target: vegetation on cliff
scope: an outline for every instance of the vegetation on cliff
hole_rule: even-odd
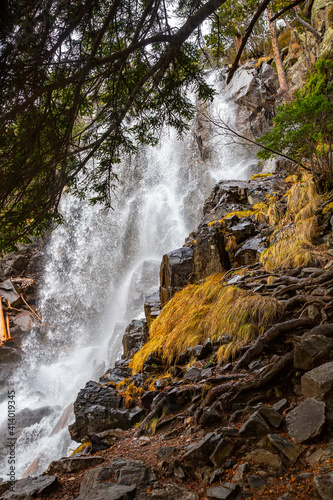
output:
[[[134,372],[141,371],[145,361],[150,354],[158,354],[168,367],[187,349],[203,343],[208,339],[215,343],[221,335],[226,337],[217,354],[218,359],[226,359],[234,353],[240,346],[248,343],[257,335],[262,333],[269,324],[278,319],[282,311],[282,307],[275,299],[262,297],[261,295],[252,292],[248,292],[232,286],[226,286],[221,283],[222,275],[212,275],[201,284],[187,286],[173,297],[163,309],[160,315],[153,323],[151,327],[149,340],[133,358],[131,365]]]

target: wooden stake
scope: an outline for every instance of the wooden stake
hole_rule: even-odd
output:
[[[6,315],[6,319],[7,335],[7,340],[11,339],[12,338],[11,336],[9,322],[10,320],[8,315]]]
[[[0,297],[0,339],[1,343],[5,342],[7,339],[7,334],[4,316],[2,305],[1,295]]]

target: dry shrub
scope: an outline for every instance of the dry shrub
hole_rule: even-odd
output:
[[[134,373],[141,371],[145,361],[150,353],[155,353],[169,366],[179,358],[180,354],[187,349],[203,343],[209,338],[214,343],[221,335],[228,335],[232,340],[228,352],[223,345],[218,352],[218,359],[225,358],[234,352],[242,345],[246,344],[263,331],[267,326],[278,318],[282,311],[282,307],[275,299],[263,297],[261,295],[231,286],[224,286],[221,282],[222,274],[209,276],[202,284],[189,285],[184,289],[176,294],[166,305],[159,316],[154,322],[150,331],[150,339],[134,357],[130,365]]]
[[[120,393],[123,398],[123,404],[125,408],[129,409],[136,405],[141,397],[145,391],[142,387],[138,387],[133,383],[129,383],[131,384],[127,385],[126,389],[122,390]]]

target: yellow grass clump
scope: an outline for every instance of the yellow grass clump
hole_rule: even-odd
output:
[[[179,355],[187,349],[202,343],[209,339],[214,343],[221,335],[228,335],[232,340],[227,346],[222,346],[218,352],[218,359],[226,358],[236,351],[240,346],[249,342],[257,335],[262,333],[265,328],[279,317],[282,311],[282,306],[275,299],[244,290],[231,286],[224,286],[221,281],[223,275],[217,274],[209,277],[201,284],[189,285],[173,297],[166,305],[159,316],[152,325],[150,332],[150,339],[134,357],[130,365],[134,373],[141,371],[145,361],[152,352],[159,355],[167,366],[177,361]]]
[[[317,193],[312,179],[307,176],[300,182],[295,182],[289,191],[285,195],[287,202],[287,209],[283,218],[275,225],[275,229],[271,239],[274,243],[262,253],[260,260],[268,271],[278,268],[287,269],[304,266],[320,264],[322,259],[321,254],[317,251],[312,243],[316,228],[316,220],[314,214],[321,199]]]

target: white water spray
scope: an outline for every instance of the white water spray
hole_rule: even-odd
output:
[[[17,397],[17,411],[28,409],[33,411],[45,406],[45,416],[39,421],[25,428],[17,441],[17,477],[23,475],[31,464],[30,473],[37,474],[46,469],[51,460],[67,455],[69,447],[77,447],[75,443],[70,444],[67,426],[59,430],[59,420],[67,407],[67,418],[70,414],[70,403],[74,401],[79,390],[91,378],[98,378],[122,353],[121,343],[124,329],[114,326],[120,323],[125,325],[140,312],[135,305],[129,305],[134,282],[140,281],[139,289],[147,294],[158,289],[158,268],[163,254],[181,246],[185,238],[200,220],[202,204],[216,181],[223,179],[248,179],[253,158],[233,144],[230,148],[219,135],[214,133],[210,141],[213,152],[209,160],[202,160],[191,133],[180,143],[174,131],[166,130],[158,147],[145,149],[131,162],[121,166],[119,187],[113,201],[114,211],[106,211],[99,206],[93,206],[65,194],[60,208],[66,222],[54,231],[47,246],[43,288],[41,292],[40,307],[43,320],[48,326],[43,334],[37,327],[32,333],[24,346],[26,358],[14,381]],[[224,121],[232,121],[234,111],[231,103],[226,101],[220,92],[212,106],[214,116],[221,115]],[[215,73],[209,79],[219,90],[222,84]]]

